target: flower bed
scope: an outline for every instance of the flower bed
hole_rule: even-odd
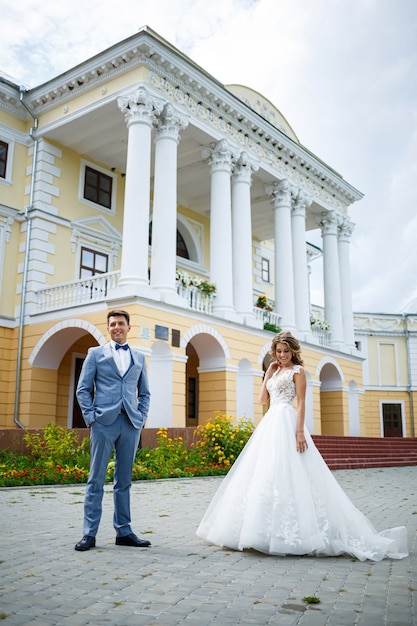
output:
[[[219,475],[226,474],[251,435],[254,427],[250,420],[236,419],[217,412],[207,423],[196,428],[194,441],[186,445],[181,436],[169,437],[167,428],[158,429],[156,447],[147,446],[138,450],[133,469],[133,480],[145,480],[161,478]],[[0,450],[0,487],[53,484],[68,484],[83,483],[87,481],[89,470],[89,440],[88,436],[80,441],[76,430],[69,430],[51,423],[42,431],[31,433],[26,430],[24,437],[28,453]],[[112,481],[114,473],[114,463],[112,459],[108,465],[107,480]]]

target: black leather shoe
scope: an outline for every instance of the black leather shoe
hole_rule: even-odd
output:
[[[95,537],[86,535],[75,545],[75,550],[80,551],[86,551],[90,549],[95,547],[96,543]]]
[[[130,534],[125,536],[117,537],[115,542],[117,546],[118,545],[136,547],[147,547],[151,546],[150,541],[140,539],[133,533]]]

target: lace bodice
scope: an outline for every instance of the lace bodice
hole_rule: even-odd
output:
[[[296,390],[293,378],[294,373],[298,374],[301,370],[301,365],[294,365],[292,369],[287,370],[283,374],[279,374],[280,368],[267,382],[267,389],[270,395],[270,401],[271,405],[283,402],[290,404],[292,404],[296,396]]]

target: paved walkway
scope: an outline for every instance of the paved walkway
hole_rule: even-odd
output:
[[[81,538],[84,486],[0,489],[0,574],[1,578],[0,615],[4,625],[27,624],[42,626],[230,626],[242,625],[315,626],[400,626],[417,624],[417,497],[417,467],[363,470],[339,470],[334,474],[350,497],[379,530],[404,523],[408,527],[410,556],[400,561],[360,562],[350,558],[272,557],[251,551],[240,553],[207,545],[195,536],[195,529],[221,478],[203,478],[134,483],[132,490],[132,509],[135,531],[152,542],[150,549],[115,547],[112,525],[112,490],[106,486],[103,516],[95,550],[79,553],[74,550],[74,544]],[[317,596],[321,603],[307,605],[302,599],[307,596]]]

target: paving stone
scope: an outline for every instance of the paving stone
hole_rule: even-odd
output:
[[[83,553],[75,552],[74,545],[81,538],[84,486],[0,489],[0,575],[2,583],[0,594],[0,613],[6,613],[5,626],[229,626],[382,626],[411,626],[416,623],[417,589],[417,517],[416,513],[417,467],[403,467],[368,470],[340,470],[333,473],[354,502],[379,530],[404,523],[408,528],[410,556],[402,561],[360,562],[350,557],[271,557],[251,551],[235,552],[208,545],[195,536],[195,530],[210,500],[221,481],[220,477],[141,482],[132,485],[132,514],[135,533],[151,539],[152,547],[144,550],[115,547],[112,523],[112,487],[106,485],[101,523],[96,549]],[[320,605],[306,605],[301,598],[313,595],[320,597]]]

